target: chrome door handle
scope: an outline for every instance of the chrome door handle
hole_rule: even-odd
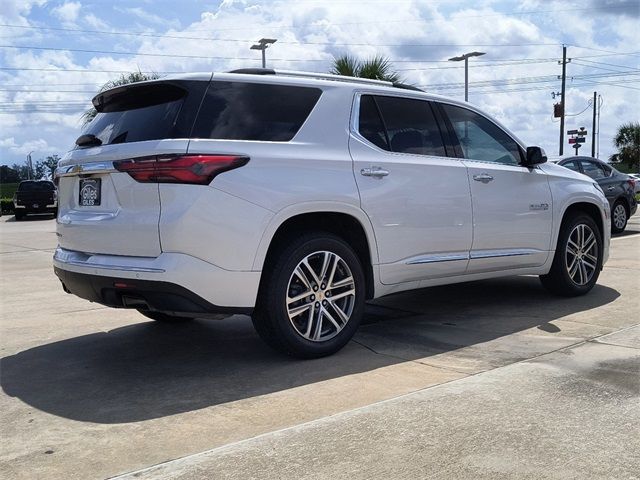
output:
[[[494,177],[488,174],[485,173],[477,175],[473,175],[473,179],[476,181],[479,181],[486,184],[487,183],[494,180]]]
[[[380,168],[381,167],[372,167],[368,168],[362,168],[360,172],[362,176],[368,176],[372,177],[381,178],[386,176],[390,173],[388,170]]]
[[[610,186],[606,189],[609,191],[611,191],[615,189],[615,188],[614,186]]]

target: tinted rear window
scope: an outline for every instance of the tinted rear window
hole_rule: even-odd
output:
[[[54,183],[46,181],[26,181],[28,182],[23,182],[19,184],[18,190],[21,192],[28,191],[50,191],[55,189]]]
[[[168,84],[159,83],[137,86],[133,85],[116,94],[111,95],[105,94],[104,104],[97,107],[99,112],[82,133],[92,134],[102,141],[102,145],[172,138],[188,137],[188,131],[176,131],[177,120],[188,94],[186,88]]]
[[[213,81],[208,88],[191,137],[200,138],[235,140],[288,141],[293,138],[309,115],[321,95],[321,89],[305,87],[237,82]]]

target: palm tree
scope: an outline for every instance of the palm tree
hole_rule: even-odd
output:
[[[342,56],[334,58],[334,63],[329,73],[339,75],[388,81],[393,83],[402,82],[400,75],[392,69],[390,60],[382,56],[378,56],[362,61],[352,56],[346,54]]]
[[[613,140],[614,145],[618,148],[618,152],[610,157],[611,163],[626,163],[632,170],[640,167],[640,122],[630,122],[620,126]]]
[[[153,72],[148,74],[139,71],[137,72],[132,72],[127,75],[123,74],[118,78],[107,82],[100,88],[99,92],[103,92],[112,88],[123,85],[144,81],[157,79],[161,76]],[[92,121],[97,114],[96,108],[92,107],[83,113],[81,117],[82,125],[84,126]]]

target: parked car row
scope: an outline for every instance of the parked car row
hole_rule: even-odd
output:
[[[584,156],[575,156],[559,160],[558,164],[571,170],[584,174],[595,180],[600,186],[608,201],[611,209],[612,227],[612,233],[619,233],[625,230],[628,220],[637,210],[637,202],[635,196],[638,191],[640,181],[633,176],[620,172],[608,164],[598,159]]]

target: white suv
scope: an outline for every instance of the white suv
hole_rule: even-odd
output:
[[[257,69],[226,73],[185,75],[120,87],[98,94],[92,102],[99,113],[59,164],[58,246],[53,264],[66,292],[112,307],[136,309],[154,320],[173,321],[212,317],[220,313],[249,313],[259,334],[270,346],[296,357],[316,357],[334,353],[346,344],[360,324],[365,300],[404,290],[510,275],[540,275],[543,285],[559,295],[582,295],[593,287],[608,256],[610,224],[608,203],[598,185],[585,176],[546,162],[540,147],[526,147],[508,130],[473,106],[390,83],[327,75]]]

